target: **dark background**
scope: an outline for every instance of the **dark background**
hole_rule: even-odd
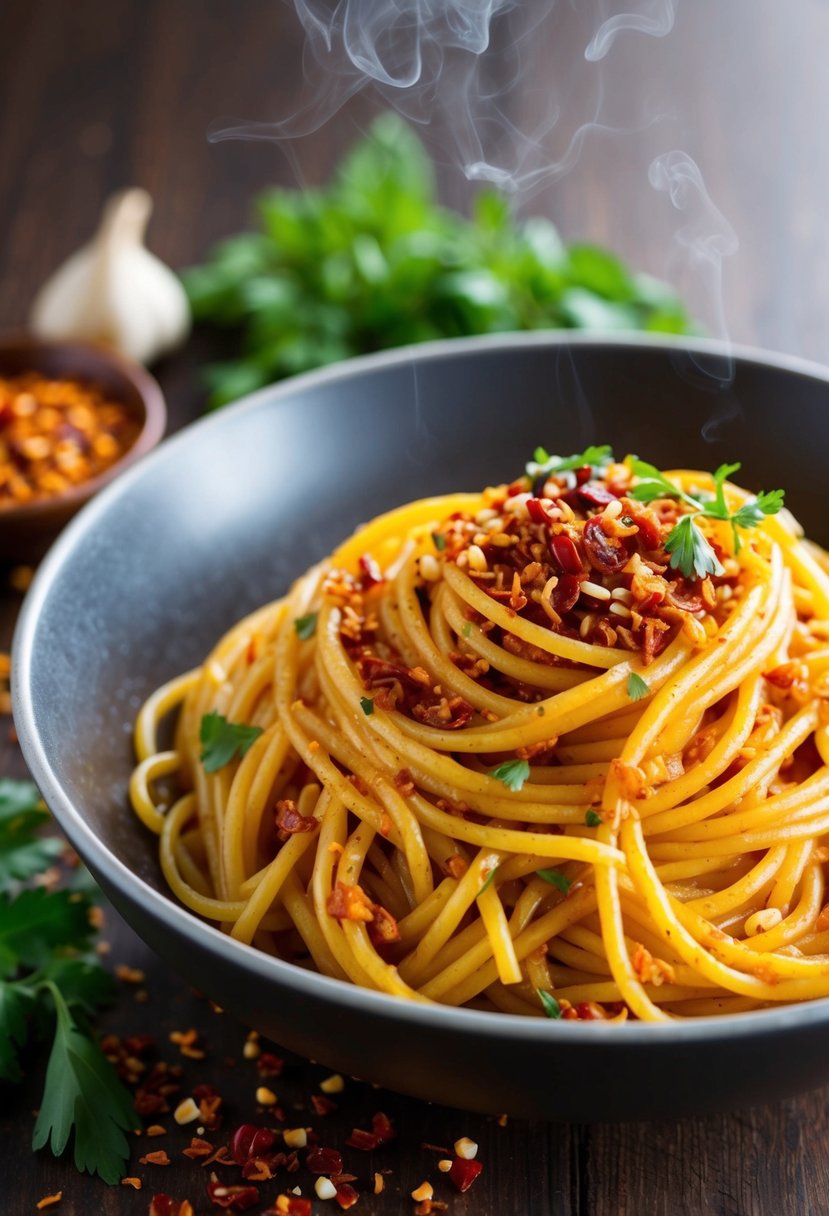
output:
[[[815,0],[783,5],[773,0],[680,0],[675,30],[664,40],[623,33],[601,65],[586,65],[583,52],[594,22],[594,4],[565,3],[523,43],[520,70],[511,56],[492,59],[488,78],[506,118],[538,139],[522,170],[562,160],[579,125],[595,119],[570,173],[543,177],[516,197],[524,211],[548,214],[566,237],[609,244],[639,268],[674,277],[710,330],[721,331],[710,252],[726,218],[741,245],[724,263],[723,322],[733,340],[822,360],[829,358],[829,246],[825,234],[829,173],[825,121],[829,108],[829,8]],[[302,72],[303,34],[290,5],[267,0],[5,0],[0,17],[0,327],[24,324],[33,294],[48,273],[90,235],[107,194],[126,185],[144,185],[156,199],[148,243],[176,268],[202,258],[213,241],[248,224],[252,194],[268,184],[322,183],[342,151],[385,103],[367,90],[318,130],[283,148],[264,142],[207,142],[206,131],[216,119],[275,120],[295,111],[319,80]],[[335,1115],[314,1122],[325,1142],[340,1146],[353,1125],[366,1126],[374,1109],[386,1109],[401,1135],[370,1168],[392,1168],[383,1197],[364,1195],[355,1211],[380,1214],[412,1211],[408,1192],[426,1177],[439,1178],[426,1142],[448,1146],[463,1132],[480,1141],[484,1173],[466,1197],[436,1185],[452,1216],[509,1212],[543,1214],[737,1216],[825,1212],[829,1161],[826,1090],[778,1105],[682,1123],[630,1127],[508,1124],[433,1108],[351,1083]],[[130,1172],[145,1182],[141,1193],[78,1177],[69,1161],[29,1152],[33,1113],[40,1092],[43,1062],[32,1057],[30,1083],[22,1090],[0,1091],[0,1209],[11,1216],[30,1212],[44,1193],[64,1190],[58,1213],[144,1213],[155,1190],[193,1200],[197,1213],[209,1211],[199,1167],[178,1157],[193,1129],[177,1129],[136,1147]],[[108,912],[109,959],[145,969],[146,983],[128,986],[104,1024],[124,1034],[147,1029],[171,1063],[180,1057],[167,1038],[172,1029],[198,1028],[209,1052],[205,1061],[184,1061],[183,1097],[200,1081],[213,1081],[225,1096],[226,1130],[255,1115],[256,1069],[240,1057],[245,1029],[210,1011]],[[202,397],[197,371],[216,341],[201,334],[157,368],[175,429],[199,414]],[[711,199],[691,195],[682,214],[646,184],[649,161],[672,147],[684,149],[699,165]],[[433,125],[425,130],[445,200],[464,208],[472,193],[458,165],[452,125],[436,102]],[[295,1060],[275,1086],[292,1122],[313,1121],[308,1098],[321,1070]],[[7,649],[20,596],[0,590],[0,649]],[[22,775],[22,761],[0,722],[0,775]],[[139,1155],[163,1146],[175,1160],[171,1167],[138,1166]],[[503,51],[515,18],[494,30],[494,51]],[[680,257],[684,231],[696,239],[697,258]],[[541,123],[555,103],[561,108],[558,124]],[[268,1198],[285,1188],[285,1178],[262,1188]],[[507,160],[522,149],[500,142]]]

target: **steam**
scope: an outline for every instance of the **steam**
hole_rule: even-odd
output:
[[[611,135],[624,144],[628,160],[657,191],[665,194],[680,217],[665,268],[651,267],[667,276],[709,333],[728,341],[723,298],[723,261],[737,251],[736,233],[710,196],[697,163],[684,151],[655,152],[667,143],[665,127],[676,120],[645,99],[645,89],[614,88],[631,68],[628,33],[664,40],[674,28],[679,0],[462,0],[292,0],[305,34],[303,73],[306,86],[300,108],[271,122],[220,122],[213,127],[209,138],[279,141],[287,151],[291,142],[317,131],[358,94],[369,90],[411,122],[429,130],[429,147],[435,159],[458,167],[468,182],[487,182],[525,205],[531,197],[575,168],[589,138]],[[728,380],[730,372],[720,361],[718,372],[708,360],[705,371]],[[561,38],[551,20],[567,24],[567,38]],[[635,200],[638,210],[649,196],[644,188]],[[609,243],[622,246],[620,237],[610,232]],[[583,55],[572,53],[574,45],[584,47]]]
[[[667,193],[674,208],[682,214],[684,221],[674,234],[674,247],[668,267],[670,279],[682,292],[697,315],[705,317],[709,332],[727,342],[729,338],[723,301],[723,259],[737,253],[739,243],[734,229],[714,203],[706,188],[700,169],[691,157],[683,151],[674,150],[656,157],[649,167],[649,181],[655,190]],[[721,360],[706,360],[706,369],[717,378],[730,378],[730,365],[723,369]]]
[[[597,62],[607,55],[619,34],[626,31],[637,32],[659,38],[667,36],[673,28],[676,9],[676,0],[653,0],[648,6],[650,11],[646,13],[626,13],[614,15],[604,21],[585,49],[585,58],[590,62]]]

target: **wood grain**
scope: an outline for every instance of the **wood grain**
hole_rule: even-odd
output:
[[[252,196],[266,184],[320,183],[378,103],[362,95],[330,123],[286,151],[258,142],[207,143],[206,128],[217,117],[271,118],[289,112],[304,94],[301,36],[290,7],[270,0],[80,0],[6,0],[0,82],[0,326],[20,325],[39,282],[90,233],[106,194],[129,183],[147,186],[157,201],[149,239],[159,254],[178,267],[200,258],[212,242],[248,223]],[[554,218],[568,238],[608,242],[638,266],[663,274],[681,216],[645,185],[650,156],[680,146],[697,160],[714,202],[738,233],[742,248],[725,266],[725,320],[734,339],[820,359],[829,356],[829,244],[825,238],[829,152],[820,127],[829,99],[823,51],[829,37],[829,9],[815,0],[784,8],[771,0],[699,0],[679,7],[676,31],[662,41],[624,34],[603,67],[605,110],[644,122],[645,138],[593,132],[571,174],[547,181],[525,204]],[[293,1057],[276,1086],[289,1123],[313,1122],[323,1142],[340,1146],[352,1126],[366,1126],[374,1110],[385,1109],[398,1127],[398,1140],[368,1160],[352,1151],[347,1160],[365,1188],[374,1169],[390,1168],[386,1192],[362,1197],[357,1211],[373,1216],[412,1211],[409,1191],[429,1176],[453,1216],[510,1212],[541,1216],[801,1216],[826,1212],[829,1166],[826,1090],[769,1107],[675,1124],[583,1127],[567,1124],[567,1093],[561,1094],[561,1125],[507,1122],[431,1107],[350,1081],[336,1113],[323,1120],[309,1114],[309,1098],[323,1073]],[[63,1190],[59,1214],[145,1213],[154,1189],[192,1198],[198,1212],[208,1212],[203,1173],[178,1155],[193,1129],[172,1129],[162,1142],[176,1161],[168,1168],[137,1165],[148,1142],[137,1142],[131,1172],[143,1178],[143,1191],[109,1188],[76,1174],[71,1164],[28,1150],[45,1061],[32,1056],[26,1086],[0,1092],[0,1209],[9,1216],[32,1212],[42,1194]],[[189,990],[109,911],[106,929],[112,960],[144,969],[149,1000],[141,1005],[128,984],[102,1026],[121,1034],[147,1030],[156,1037],[162,1057],[177,1060],[169,1031],[194,1026],[209,1051],[205,1062],[183,1061],[182,1093],[208,1079],[225,1094],[225,1130],[255,1115],[256,1068],[240,1056],[246,1030]],[[544,90],[555,92],[571,122],[594,94],[596,81],[583,71],[584,13],[562,5],[558,23],[539,30],[523,93],[512,96],[513,119]],[[157,369],[176,430],[201,409],[198,368],[216,347],[202,336]],[[467,1196],[452,1195],[423,1142],[449,1146],[460,1133],[478,1140],[485,1171]],[[437,119],[429,138],[446,198],[463,205],[470,194],[450,155],[446,124]],[[0,570],[0,650],[8,648],[19,601]],[[22,758],[0,721],[0,775],[22,776]],[[560,154],[561,125],[540,140],[548,162]],[[285,1178],[263,1186],[263,1199],[284,1188]]]

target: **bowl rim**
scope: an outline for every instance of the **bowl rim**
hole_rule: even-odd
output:
[[[18,504],[0,505],[0,521],[21,526],[57,512],[70,511],[94,495],[135,461],[155,447],[163,437],[167,421],[166,401],[158,382],[146,368],[112,348],[91,341],[42,339],[24,330],[4,333],[0,339],[0,361],[9,349],[29,347],[35,361],[40,351],[55,351],[78,352],[116,370],[120,376],[134,386],[142,403],[143,415],[139,432],[133,444],[110,466],[94,477],[73,485],[57,494],[51,494]],[[37,365],[29,369],[37,373]],[[85,374],[81,379],[90,380]]]
[[[519,348],[616,347],[665,350],[744,362],[802,375],[829,385],[829,367],[797,356],[712,339],[632,332],[602,334],[556,330],[439,340],[354,358],[259,389],[222,410],[203,416],[164,443],[148,460],[126,472],[88,503],[63,531],[43,561],[23,602],[12,645],[12,693],[14,720],[23,754],[34,780],[59,825],[79,853],[107,883],[193,946],[215,952],[226,962],[306,996],[336,1003],[356,1012],[393,1020],[414,1030],[430,1028],[485,1039],[527,1040],[540,1048],[554,1041],[649,1049],[737,1039],[765,1038],[768,1033],[798,1031],[817,1025],[829,1025],[829,997],[753,1011],[655,1023],[567,1022],[566,1027],[553,1020],[408,1001],[306,970],[232,939],[135,873],[101,842],[55,778],[36,722],[30,680],[37,622],[55,577],[98,520],[164,452],[169,457],[186,444],[191,431],[229,424],[222,419],[322,386],[404,365],[439,360],[476,352]]]

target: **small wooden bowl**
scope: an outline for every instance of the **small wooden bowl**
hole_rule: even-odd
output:
[[[0,561],[33,562],[39,559],[64,525],[96,492],[159,442],[165,432],[166,406],[158,383],[145,369],[106,347],[86,343],[45,341],[25,333],[13,333],[0,339],[0,376],[12,376],[32,371],[51,378],[77,380],[93,384],[134,414],[140,425],[138,436],[130,448],[110,467],[100,474],[62,492],[19,505],[0,506]]]

